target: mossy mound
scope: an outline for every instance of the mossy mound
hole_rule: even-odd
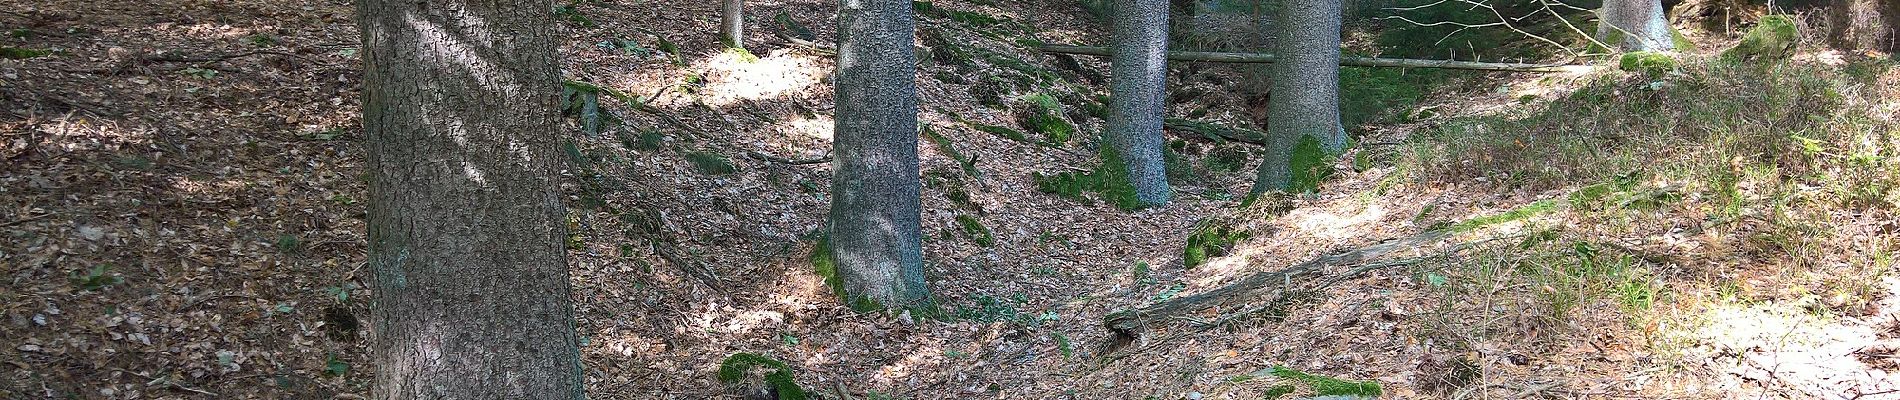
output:
[[[1758,25],[1746,33],[1741,41],[1734,47],[1723,52],[1722,59],[1732,61],[1775,62],[1786,60],[1794,54],[1799,37],[1797,26],[1791,15],[1769,15],[1762,18]]]
[[[1059,103],[1055,98],[1046,94],[1038,93],[1023,97],[1028,106],[1018,114],[1018,123],[1028,131],[1042,136],[1046,144],[1059,147],[1065,144],[1074,135],[1077,130],[1076,126],[1065,119]]]
[[[1088,204],[1094,204],[1084,193],[1093,192],[1100,194],[1103,200],[1114,205],[1123,210],[1133,211],[1146,207],[1136,194],[1133,184],[1129,181],[1126,163],[1113,146],[1102,146],[1101,166],[1090,172],[1067,171],[1051,175],[1036,173],[1032,174],[1032,178],[1039,191],[1056,195]]]
[[[1657,76],[1679,69],[1679,63],[1675,58],[1667,54],[1658,52],[1633,52],[1622,55],[1619,62],[1619,69],[1634,73],[1640,73],[1650,76]]]
[[[1206,220],[1199,224],[1192,234],[1188,238],[1182,254],[1183,263],[1186,268],[1192,268],[1204,264],[1210,258],[1226,255],[1236,243],[1250,236],[1246,231],[1235,228],[1229,224],[1210,220]]]

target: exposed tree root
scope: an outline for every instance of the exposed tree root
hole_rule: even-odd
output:
[[[1425,258],[1375,263],[1373,261],[1395,251],[1420,247],[1440,240],[1454,233],[1450,230],[1432,230],[1408,237],[1317,258],[1276,271],[1255,273],[1230,284],[1193,295],[1179,297],[1134,309],[1114,312],[1105,317],[1105,326],[1125,341],[1134,339],[1151,326],[1177,320],[1191,322],[1204,327],[1217,326],[1238,317],[1230,316],[1211,323],[1195,319],[1191,315],[1220,305],[1241,302],[1251,299],[1270,298],[1266,305],[1254,307],[1237,315],[1242,316],[1255,314],[1284,306],[1287,301],[1301,293],[1309,293],[1379,268],[1417,263]],[[1304,277],[1320,274],[1324,267],[1358,265],[1347,273],[1320,279],[1318,285],[1295,285],[1295,278],[1302,278],[1299,283],[1310,282]]]

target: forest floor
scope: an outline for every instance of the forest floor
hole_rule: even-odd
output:
[[[1242,209],[1258,147],[1170,129],[1175,203],[1129,212],[1100,199],[1044,193],[1031,176],[1093,170],[1106,60],[1042,55],[1032,43],[1102,43],[1102,26],[1073,2],[946,0],[919,7],[926,265],[944,320],[853,313],[830,296],[808,260],[827,208],[831,60],[780,35],[832,39],[833,1],[748,2],[748,54],[715,45],[716,1],[575,2],[559,8],[562,62],[577,102],[593,96],[602,108],[598,130],[577,119],[569,131],[570,260],[590,398],[736,398],[756,389],[718,382],[713,373],[730,354],[755,353],[787,363],[800,387],[826,398],[1259,398],[1358,381],[1374,382],[1390,398],[1900,398],[1900,279],[1892,268],[1900,225],[1893,214],[1900,181],[1900,72],[1879,56],[1812,51],[1770,71],[1713,65],[1710,54],[1688,54],[1683,68],[1659,76],[1613,70],[1573,75],[1453,74],[1355,130],[1359,144],[1315,194],[1274,197]],[[0,2],[6,54],[0,66],[0,264],[9,282],[0,297],[0,398],[357,398],[368,393],[364,209],[357,38],[348,1]],[[1108,313],[1198,292],[1320,256],[1447,227],[1461,232],[1357,276],[1350,265],[1325,270],[1344,279],[1284,302],[1242,301],[1188,317],[1156,322],[1139,338],[1119,338],[1102,325]],[[1243,68],[1177,65],[1170,76],[1170,115],[1257,129],[1260,100],[1243,94]],[[1234,241],[1191,269],[1183,253],[1191,235],[1222,230],[1246,233],[1197,236]],[[1348,85],[1399,78],[1348,69]],[[1027,123],[1046,109],[1075,126]],[[1695,37],[1705,48],[1725,47],[1732,37]],[[643,99],[637,108],[608,93]]]

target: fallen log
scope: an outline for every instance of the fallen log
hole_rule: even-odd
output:
[[[1323,256],[1276,271],[1254,273],[1230,284],[1192,295],[1178,297],[1130,310],[1117,311],[1106,315],[1104,325],[1117,335],[1124,338],[1135,338],[1152,323],[1182,317],[1224,304],[1255,298],[1269,290],[1284,291],[1292,286],[1296,277],[1318,274],[1323,267],[1352,265],[1397,265],[1392,263],[1374,264],[1370,262],[1398,250],[1413,248],[1435,242],[1454,233],[1450,228],[1424,232],[1405,238],[1359,248],[1341,253]],[[1349,274],[1364,273],[1362,269]]]
[[[1574,73],[1592,71],[1599,67],[1587,65],[1476,62],[1470,61],[1352,57],[1340,57],[1341,66],[1419,68],[1551,73],[1569,72]],[[1277,61],[1277,55],[1257,53],[1202,52],[1194,51],[1168,51],[1168,60],[1227,63],[1272,63]],[[1110,56],[1110,51],[1104,47],[1094,47],[1055,45],[1044,45],[1037,48],[1042,51],[1052,53],[1100,56]]]

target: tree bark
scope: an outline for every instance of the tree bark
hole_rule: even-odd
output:
[[[722,0],[722,15],[720,36],[725,45],[732,48],[744,49],[743,26],[744,22],[743,15],[743,0]]]
[[[1114,10],[1114,45],[1111,60],[1111,108],[1107,121],[1104,149],[1105,163],[1123,163],[1137,199],[1145,206],[1156,206],[1167,203],[1171,195],[1164,164],[1162,149],[1164,144],[1162,128],[1165,103],[1164,95],[1167,67],[1168,4],[1166,0],[1118,0]]]
[[[915,83],[916,60],[912,47],[915,25],[911,2],[900,0],[842,0],[839,18],[839,39],[835,96],[834,166],[827,240],[838,283],[847,303],[861,310],[869,306],[899,308],[920,305],[928,296],[922,266],[920,226],[920,180],[918,153],[918,102]]]
[[[1475,62],[1467,61],[1354,57],[1341,57],[1339,61],[1339,66],[1453,69],[1519,72],[1589,72],[1597,67],[1585,65]],[[1273,54],[1182,51],[1169,51],[1167,55],[1169,60],[1226,63],[1276,63],[1281,58]],[[1052,53],[1103,56],[1111,56],[1111,50],[1104,47],[1094,47],[1055,45],[1042,45],[1037,50]]]
[[[1600,20],[1595,37],[1606,45],[1619,46],[1617,50],[1634,52],[1639,51],[1669,51],[1674,49],[1674,41],[1671,29],[1667,22],[1661,0],[1605,0],[1598,12]]]
[[[360,0],[357,10],[364,55],[363,123],[369,152],[368,253],[375,295],[371,304],[372,356],[376,369],[374,397],[380,399],[580,399],[584,393],[563,243],[565,210],[557,191],[559,70],[555,62],[551,3],[544,1],[498,2],[458,0]]]
[[[1268,155],[1258,168],[1256,181],[1249,195],[1255,195],[1270,190],[1292,190],[1294,170],[1294,152],[1302,137],[1316,138],[1324,155],[1336,155],[1344,149],[1346,139],[1340,119],[1338,69],[1341,53],[1340,49],[1341,13],[1339,0],[1288,0],[1281,6],[1280,34],[1275,43],[1280,60],[1273,65],[1273,78],[1267,125]]]

